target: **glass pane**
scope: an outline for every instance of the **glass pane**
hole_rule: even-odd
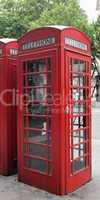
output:
[[[79,137],[77,137],[79,136],[75,137],[74,136],[73,141],[74,146],[75,144],[79,144]]]
[[[28,64],[28,72],[42,72],[46,70],[45,61],[45,59],[42,59],[38,60],[28,61],[27,66]]]
[[[30,155],[36,156],[39,157],[37,156],[47,158],[48,160],[51,159],[51,149],[49,148],[48,150],[48,148],[41,145],[35,144],[28,144],[28,148],[29,154]]]
[[[84,84],[84,77],[76,76],[78,77],[73,77],[73,86],[76,87],[82,87]]]
[[[43,129],[41,130],[43,134],[44,130],[46,130],[47,124],[47,123],[46,119],[45,119],[41,117],[42,118],[38,117],[40,118],[35,117],[31,117],[27,118],[29,119],[29,128],[34,128]]]
[[[45,106],[42,104],[33,104],[35,105],[29,104],[28,107],[28,113],[31,114],[35,114],[33,115],[37,114],[40,115],[38,114],[42,115],[46,115],[46,106]]]
[[[85,127],[84,122],[84,118],[86,117],[80,116],[78,117],[73,117],[72,123],[73,127],[72,125],[73,130],[79,129],[80,128]]]
[[[73,112],[76,113],[83,113],[85,111],[84,108],[84,104],[75,103],[73,108]]]
[[[42,132],[44,131],[27,131],[25,134],[25,138],[27,142],[29,142],[34,141],[35,143],[46,144],[51,144],[51,133],[47,133],[46,131]]]
[[[73,89],[73,97],[72,95],[73,99],[73,100],[77,101],[80,100],[84,100],[85,99],[84,96],[84,90],[82,89],[76,88],[78,89]]]
[[[47,168],[47,162],[43,160],[36,159],[30,158],[26,159],[25,158],[24,164],[26,168],[31,168],[29,169],[37,170],[41,172],[46,172]]]
[[[48,153],[47,149],[48,151],[48,149],[39,145],[35,144],[37,145],[33,144],[28,144],[28,147],[29,155],[31,155],[43,157],[47,157]]]
[[[29,96],[29,100],[34,101],[45,101],[46,99],[47,94],[46,96],[47,93],[47,89],[45,88],[33,88],[35,89],[30,89]]]
[[[28,86],[43,86],[47,84],[46,74],[41,74],[37,75],[28,75]]]
[[[76,172],[84,168],[85,166],[85,162],[84,158],[79,159],[81,160],[75,160],[74,163],[74,172]]]
[[[79,157],[79,149],[78,148],[74,148],[73,152],[74,154],[74,159],[75,159]]]
[[[85,61],[77,60],[78,59],[74,60],[73,59],[73,63],[72,68],[73,72],[85,72],[86,70],[86,65]]]

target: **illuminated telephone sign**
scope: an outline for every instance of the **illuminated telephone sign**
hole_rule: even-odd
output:
[[[31,49],[38,48],[50,45],[55,44],[55,37],[49,37],[44,39],[43,39],[30,42],[29,42],[25,44],[23,44],[22,49],[25,50]]]
[[[87,51],[88,50],[88,46],[87,45],[83,43],[68,37],[65,37],[65,44],[69,45],[73,47],[78,48],[82,50]]]

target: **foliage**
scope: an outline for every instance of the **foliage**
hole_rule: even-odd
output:
[[[3,37],[19,37],[24,33],[29,30],[30,26],[30,22],[38,19],[45,8],[46,7],[48,6],[48,0],[12,0],[0,0],[0,36]]]
[[[94,39],[95,43],[95,46],[96,52],[100,54],[100,16],[99,16],[95,24],[94,25],[94,29],[95,41]]]
[[[39,19],[31,23],[31,27],[36,27],[49,25],[54,24],[60,24],[68,26],[74,26],[79,28],[84,31],[86,31],[88,24],[88,19],[86,13],[80,8],[79,3],[77,0],[69,0],[65,1],[65,3],[61,1],[59,1],[59,3],[55,1],[52,9],[48,10],[48,8],[42,12],[42,13]]]
[[[88,18],[84,10],[80,7],[79,2],[79,0],[0,0],[0,37],[4,37],[17,38],[19,37],[29,30],[38,27],[42,26],[59,24],[67,26],[74,26],[79,28],[83,31],[85,32],[92,38],[93,42],[93,49],[96,53],[96,49],[99,53],[100,51],[100,18],[99,16],[96,22],[97,23],[91,23],[91,25],[88,21]]]
[[[80,8],[78,0],[0,0],[0,36],[3,37],[19,37],[24,33],[34,27],[47,25],[54,24],[58,24],[75,26],[81,28],[82,30],[86,30],[86,27],[88,23],[88,20],[86,15],[84,11]]]

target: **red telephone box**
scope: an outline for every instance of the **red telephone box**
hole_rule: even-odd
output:
[[[18,71],[19,95],[23,100],[18,108],[18,168],[19,180],[23,182],[43,189],[53,193],[63,195],[72,192],[87,182],[91,180],[91,60],[90,39],[81,31],[75,28],[69,27],[56,26],[54,27],[48,27],[36,29],[23,36],[19,41],[19,67]]]
[[[8,39],[3,38],[5,39],[0,39],[0,174],[5,175],[7,175],[15,173],[17,165],[17,143],[16,145],[17,139],[17,120],[16,115],[15,96],[16,82],[17,84],[16,77],[17,58],[18,48],[17,41],[13,39]]]

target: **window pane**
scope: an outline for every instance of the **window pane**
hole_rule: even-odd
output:
[[[45,60],[43,59],[39,59],[41,60],[28,61],[27,65],[28,63],[28,72],[41,72],[45,71],[46,67],[45,64]]]
[[[30,89],[29,94],[29,100],[34,101],[34,100],[37,101],[35,100],[40,101],[45,101],[46,99],[47,94],[46,96],[47,92],[47,89],[45,88],[33,88],[35,89]]]
[[[72,64],[73,70],[73,72],[85,72],[86,70],[86,63],[83,61],[79,60],[75,59],[77,60],[73,60],[73,66]]]
[[[40,118],[34,117],[30,117],[28,118],[29,120],[29,128],[34,128],[43,129],[41,130],[43,134],[44,130],[46,130],[47,124],[47,123],[46,119],[45,119],[41,117]]]
[[[76,76],[78,77],[73,77],[73,86],[76,87],[82,87],[84,84],[84,77]]]
[[[30,155],[36,156],[39,157],[37,156],[47,158],[48,160],[51,159],[51,149],[43,146],[42,145],[34,144],[28,144],[28,148],[29,154]]]
[[[37,170],[41,172],[46,172],[47,168],[47,162],[43,160],[36,159],[30,158],[26,159],[25,159],[24,163],[25,167],[35,170]]]
[[[74,172],[76,172],[84,168],[85,166],[85,162],[84,158],[79,159],[81,160],[75,160],[74,163]]]
[[[79,112],[84,113],[84,104],[75,103],[73,108],[73,112],[76,113],[81,113]]]
[[[46,113],[46,106],[45,106],[42,104],[33,104],[35,105],[29,104],[28,107],[28,113],[31,114],[35,114],[33,115],[37,114],[40,115],[38,114],[42,115],[45,115]]]
[[[48,153],[48,149],[42,146],[35,144],[37,145],[33,144],[28,144],[28,147],[29,155],[32,155],[42,157],[46,157],[47,159]]]
[[[47,84],[46,74],[41,74],[37,75],[28,75],[28,86],[43,86]]]
[[[84,90],[82,89],[76,88],[78,89],[73,89],[73,100],[77,101],[80,100],[84,100]]]
[[[46,144],[51,144],[51,133],[47,133],[46,131],[42,132],[43,131],[26,131],[25,136],[26,141],[29,142],[34,141],[35,143]]]

